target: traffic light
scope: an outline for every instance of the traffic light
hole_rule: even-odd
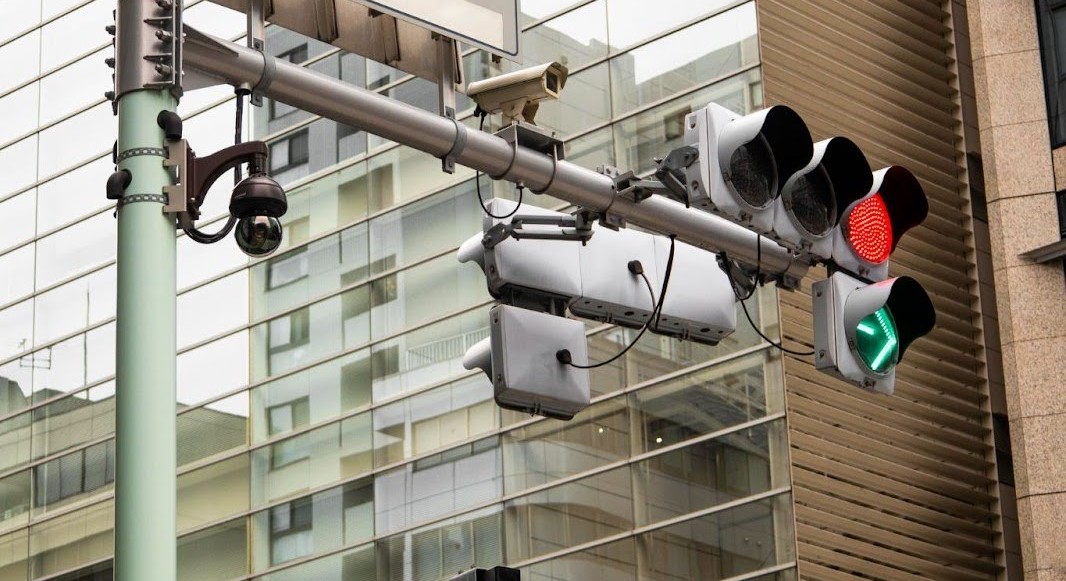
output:
[[[910,277],[887,278],[889,258],[904,233],[921,223],[928,214],[928,202],[921,186],[911,172],[899,166],[892,166],[873,173],[873,181],[869,192],[848,204],[841,214],[838,226],[833,230],[833,248],[829,279],[815,282],[812,287],[815,345],[815,366],[869,390],[889,394],[894,392],[895,369],[906,349],[914,340],[930,332],[935,324],[936,314],[930,299],[920,284]]]
[[[836,272],[828,279],[815,282],[812,288],[815,331],[815,366],[869,390],[887,394],[893,394],[896,365],[900,362],[907,347],[916,339],[931,331],[935,323],[936,315],[929,297],[917,281],[905,276],[868,284],[841,272]]]
[[[870,191],[873,179],[870,166],[861,150],[854,142],[844,137],[834,137],[814,144],[813,156],[808,164],[786,180],[774,205],[773,237],[783,246],[822,261],[827,260],[833,255],[833,234],[843,211]]]
[[[688,202],[695,207],[721,215],[761,233],[770,233],[774,222],[774,203],[787,179],[808,164],[812,157],[813,145],[809,131],[799,115],[787,106],[773,106],[742,117],[719,105],[713,103],[687,116],[686,121],[685,143],[698,149],[698,163],[694,163],[687,168]]]
[[[889,258],[904,233],[923,222],[928,213],[928,202],[923,189],[913,174],[902,166],[891,166],[874,172],[872,188],[866,195],[854,201],[845,208],[841,215],[839,226],[834,233],[832,260],[841,269],[872,280],[882,280],[887,277]]]

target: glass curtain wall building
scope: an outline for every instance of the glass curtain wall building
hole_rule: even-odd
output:
[[[740,318],[737,333],[713,347],[647,335],[624,358],[593,371],[593,406],[567,423],[499,410],[486,377],[461,368],[463,352],[487,334],[490,299],[477,266],[456,262],[457,245],[481,228],[475,178],[485,196],[516,197],[515,187],[461,167],[447,175],[434,157],[270,100],[246,114],[246,137],[269,141],[271,173],[290,193],[283,248],[269,259],[249,261],[230,240],[207,247],[178,236],[178,554],[180,579],[449,579],[462,570],[505,564],[522,568],[524,580],[631,579],[795,579],[795,548],[780,359]],[[117,123],[102,95],[109,87],[111,0],[43,0],[0,5],[0,221],[0,505],[0,579],[110,579],[113,552],[115,221],[104,190]],[[639,0],[528,0],[522,8],[523,56],[527,64],[560,60],[571,72],[560,102],[542,104],[536,121],[565,139],[567,159],[588,167],[608,165],[645,172],[682,140],[685,115],[712,100],[742,113],[762,106],[755,2],[663,0],[652,9]],[[319,72],[435,112],[436,85],[288,31],[269,28],[268,52]],[[234,108],[231,87],[218,87],[187,93],[179,108],[191,146],[204,155],[231,142]],[[186,22],[232,41],[243,37],[244,16],[206,2],[188,1]],[[606,360],[636,336],[629,330],[587,322],[591,356]],[[519,67],[469,50],[462,58],[468,82]],[[748,307],[765,334],[778,333],[777,296],[765,288]],[[223,178],[207,197],[203,215],[220,226],[230,194]],[[564,201],[526,193],[525,203],[566,210]],[[461,120],[474,129],[473,104],[460,95]]]

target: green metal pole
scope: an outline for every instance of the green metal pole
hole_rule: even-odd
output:
[[[116,414],[117,461],[115,489],[115,579],[119,581],[172,581],[176,579],[176,419],[175,415],[176,337],[175,331],[176,247],[174,219],[162,212],[163,204],[158,197],[171,179],[161,156],[152,153],[125,157],[118,166],[131,172],[132,179],[124,194],[128,201],[118,208]],[[132,90],[119,98],[119,154],[142,148],[157,151],[164,147],[164,133],[155,121],[160,110],[176,108],[176,100],[167,90]],[[138,194],[154,195],[145,201],[133,201]]]

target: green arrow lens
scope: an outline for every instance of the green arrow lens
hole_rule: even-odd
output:
[[[886,308],[882,308],[860,320],[856,327],[856,350],[860,357],[869,369],[877,373],[885,373],[892,369],[898,361],[899,345],[897,330],[890,311]]]

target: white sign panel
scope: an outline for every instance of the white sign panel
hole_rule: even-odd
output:
[[[471,45],[516,61],[519,55],[519,33],[518,26],[519,0],[355,0],[374,9]]]

